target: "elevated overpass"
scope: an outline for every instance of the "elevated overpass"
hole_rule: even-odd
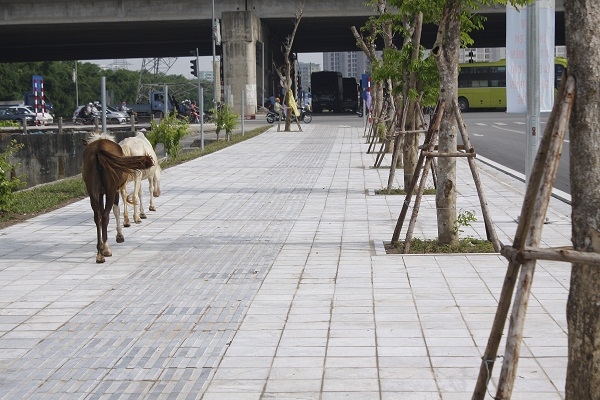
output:
[[[213,14],[213,2],[209,0],[196,1],[184,0],[38,0],[34,2],[19,0],[0,0],[0,62],[77,60],[190,56],[190,52],[197,48],[201,56],[212,55],[211,21]],[[293,29],[293,14],[300,1],[282,0],[214,0],[214,15],[221,21],[222,45],[217,50],[223,57],[224,82],[231,87],[233,93],[238,93],[249,83],[255,86],[264,80],[259,78],[262,73],[268,83],[276,76],[270,70],[274,59],[281,56],[280,46]],[[363,4],[367,0],[302,0],[304,7],[303,17],[294,42],[293,51],[298,53],[313,52],[352,51],[357,50],[350,26],[362,27],[373,12]],[[505,47],[505,7],[498,6],[480,10],[488,18],[484,30],[473,33],[474,47]],[[556,45],[564,44],[564,23],[563,0],[556,0]],[[421,43],[428,48],[434,43],[437,27],[425,26]],[[269,91],[256,87],[257,99]],[[249,111],[254,105],[247,104]]]
[[[212,55],[211,28],[212,0],[193,1],[187,0],[98,0],[92,1],[70,0],[38,0],[34,2],[19,0],[1,0],[0,6],[0,62],[70,60],[188,56],[191,50],[198,48],[201,55]],[[364,5],[366,0],[304,0],[304,14],[294,44],[294,51],[301,52],[356,51],[355,41],[349,29],[350,26],[362,27],[371,13]],[[235,11],[249,11],[257,16],[268,33],[271,41],[280,43],[291,32],[293,12],[299,1],[283,0],[215,0],[215,17],[221,19],[224,12]],[[505,47],[505,19],[504,6],[482,9],[481,14],[489,18],[483,31],[474,32],[475,47]],[[556,41],[558,45],[564,44],[563,0],[557,0]],[[428,48],[435,39],[436,26],[425,26],[423,44]]]

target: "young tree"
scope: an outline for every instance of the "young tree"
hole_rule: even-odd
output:
[[[421,0],[389,0],[390,4],[398,10],[396,15],[392,20],[394,24],[394,29],[400,32],[404,39],[400,50],[386,49],[381,68],[377,68],[377,75],[382,74],[390,78],[397,86],[397,130],[402,131],[414,131],[420,127],[420,114],[419,106],[435,104],[438,96],[438,73],[433,57],[425,57],[424,49],[420,43],[423,23],[433,23],[439,15],[440,6],[433,3],[424,4]],[[418,156],[419,134],[407,133],[397,137],[394,155],[398,161],[395,166],[400,167],[402,162],[404,169],[404,188],[408,187],[415,172]],[[391,168],[388,186],[390,190],[394,175],[394,168]]]
[[[361,29],[361,33],[353,26],[350,28],[356,40],[357,45],[365,54],[371,63],[372,72],[382,65],[382,58],[378,55],[376,41],[380,36],[384,39],[384,49],[393,47],[393,35],[392,24],[389,16],[387,0],[372,0],[366,4],[377,12],[377,16],[369,18],[365,26]],[[372,73],[371,88],[374,102],[372,106],[372,112],[376,117],[380,116],[383,108],[384,88],[386,79]],[[383,122],[377,120],[377,133],[380,134],[385,126]]]
[[[458,65],[460,44],[462,0],[447,0],[441,16],[436,40],[432,49],[432,54],[435,58],[439,73],[440,81],[440,100],[445,102],[446,106],[440,127],[438,148],[440,152],[455,152],[457,148],[457,139],[458,127],[451,104],[457,99],[458,75]],[[456,159],[452,157],[440,157],[437,163],[437,183],[436,204],[438,227],[438,239],[441,243],[450,244],[457,242],[458,234],[453,228],[456,217]]]
[[[482,6],[500,4],[524,5],[530,0],[437,0],[438,4],[443,5],[438,24],[438,31],[435,43],[432,48],[432,54],[435,58],[439,73],[440,85],[440,92],[439,99],[445,102],[446,106],[442,118],[439,134],[439,140],[438,147],[440,152],[456,152],[458,128],[452,104],[457,100],[459,51],[462,43],[466,45],[474,42],[468,36],[468,32],[482,27],[482,21],[475,14]],[[438,159],[437,170],[437,186],[436,203],[438,227],[438,239],[441,243],[448,244],[454,243],[459,239],[454,224],[456,217],[456,157],[442,157]],[[423,0],[425,4],[431,5],[431,1]]]
[[[442,120],[439,142],[440,151],[454,152],[457,148],[457,137],[458,129],[451,105],[457,97],[459,48],[472,42],[467,33],[473,29],[482,27],[481,19],[474,14],[482,5],[499,4],[506,4],[507,0],[406,0],[401,2],[390,0],[392,4],[398,7],[401,22],[388,16],[388,0],[373,0],[369,6],[376,6],[379,16],[371,19],[365,29],[370,32],[369,41],[365,40],[353,29],[359,47],[368,55],[374,55],[376,36],[380,34],[386,44],[385,50],[394,48],[392,41],[394,31],[401,30],[404,36],[405,50],[410,55],[405,57],[413,63],[417,57],[417,44],[420,40],[420,28],[423,21],[437,23],[439,28],[436,41],[432,49],[440,80],[439,89],[439,99],[445,101],[447,105]],[[438,215],[438,240],[446,245],[456,242],[458,238],[454,225],[456,218],[456,159],[451,157],[439,159],[438,166],[438,189],[436,200]],[[409,100],[416,87],[415,79],[416,70],[409,70],[401,77],[405,87],[404,96],[400,97],[410,110]],[[412,136],[405,151],[411,161],[416,153],[413,148],[416,141]],[[381,63],[373,65],[374,72],[380,67],[382,71],[387,67]],[[521,4],[528,0],[509,0],[514,4]],[[413,173],[406,172],[405,181],[412,179]],[[410,160],[409,170],[415,168]],[[375,96],[381,100],[382,96],[377,92]]]
[[[283,83],[285,95],[284,96],[284,104],[287,105],[287,111],[284,132],[291,132],[291,119],[292,111],[295,110],[296,105],[292,90],[292,73],[291,52],[297,29],[302,17],[303,11],[303,4],[300,4],[294,15],[295,15],[293,31],[290,35],[286,37],[282,50],[284,61],[283,66],[275,66],[275,69],[280,78],[281,82]],[[299,122],[297,126],[301,129]]]
[[[598,211],[600,207],[600,158],[599,154],[600,142],[600,96],[598,90],[600,86],[600,33],[597,28],[600,24],[600,14],[595,0],[565,0],[564,5],[565,9],[566,41],[568,56],[568,75],[573,76],[576,82],[575,101],[569,125],[570,137],[570,161],[572,196],[572,240],[574,250],[600,253],[600,215]],[[597,266],[581,263],[572,264],[569,298],[567,305],[568,341],[568,365],[565,390],[566,400],[593,399],[600,399],[600,271]]]

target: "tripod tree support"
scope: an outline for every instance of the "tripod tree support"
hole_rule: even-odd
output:
[[[551,114],[537,154],[526,191],[517,228],[511,250],[503,247],[502,254],[511,255],[493,324],[481,365],[472,400],[484,400],[487,390],[487,385],[490,380],[509,309],[515,285],[518,281],[508,334],[504,358],[495,399],[507,400],[511,398],[519,357],[525,317],[535,269],[535,258],[524,257],[524,254],[534,255],[541,240],[541,234],[554,182],[570,114],[574,102],[575,80],[570,76],[562,82],[557,99],[561,99],[556,103]],[[562,254],[563,260],[573,254],[558,251],[553,254]]]

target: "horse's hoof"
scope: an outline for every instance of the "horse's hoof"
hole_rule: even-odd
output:
[[[131,225],[129,221],[125,222],[124,222],[123,226],[126,227],[130,227]]]
[[[116,238],[116,242],[119,243],[123,243],[124,241],[124,236],[121,234],[117,234]]]
[[[136,225],[137,224],[140,224],[142,222],[141,219],[140,220],[139,218],[135,220]]]
[[[140,218],[142,219],[146,219],[147,217],[145,213],[141,213],[143,214],[140,214]]]
[[[105,257],[100,254],[98,254],[96,258],[96,263],[104,263],[105,261]]]
[[[156,211],[156,208],[154,206],[150,206],[149,209],[151,211]]]
[[[107,257],[111,257],[112,256],[112,252],[109,250],[105,250],[101,253],[103,253],[103,256]]]

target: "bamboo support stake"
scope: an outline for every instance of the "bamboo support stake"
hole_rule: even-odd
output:
[[[503,246],[503,247],[500,253],[510,261],[517,261],[523,263],[528,260],[543,260],[558,261],[568,263],[583,263],[591,265],[600,266],[600,253],[583,252],[573,250],[572,247],[542,249],[531,246],[526,246],[523,250],[519,251],[511,246]]]
[[[420,207],[420,203],[423,195],[429,170],[433,170],[435,159],[431,154],[436,154],[432,151],[436,148],[438,130],[434,130],[432,136],[427,144],[426,149],[422,151],[423,154],[426,158],[426,160],[418,190],[416,195],[411,218],[407,231],[404,243],[403,252],[404,254],[408,254],[410,250],[410,245],[412,238],[416,221]]]
[[[410,250],[410,244],[412,237],[419,209],[420,209],[420,204],[428,174],[428,172],[431,167],[433,159],[432,157],[427,157],[423,171],[413,207],[413,211],[409,222],[403,248],[403,253],[408,254]],[[438,135],[434,134],[432,142],[434,142]]]
[[[387,194],[390,194],[392,189],[393,181],[395,177],[396,165],[398,161],[400,150],[400,142],[401,138],[406,136],[402,131],[404,131],[406,125],[406,121],[409,107],[411,103],[409,99],[404,99],[403,104],[402,117],[400,123],[398,132],[395,134],[392,157],[390,172],[388,178],[387,190]],[[416,103],[419,108],[420,101],[424,93],[421,93]]]
[[[377,117],[374,117],[369,114],[371,117],[371,121],[368,124],[368,129],[366,137],[366,143],[369,143],[371,139],[371,137],[373,133],[374,125],[375,125],[374,122],[376,118]]]
[[[474,157],[477,155],[474,153],[464,153],[460,152],[454,153],[450,153],[430,152],[426,152],[423,154],[427,157],[446,157],[465,158]]]
[[[468,161],[471,172],[477,191],[488,236],[488,238],[492,243],[496,252],[500,252],[501,245],[496,233],[489,209],[487,201],[484,195],[478,170],[476,166],[474,158],[468,158]],[[474,150],[472,146],[461,115],[460,110],[456,101],[454,101],[453,104],[454,112],[465,149],[466,153],[474,153]]]
[[[394,232],[391,240],[391,244],[396,244],[398,240],[411,199],[419,177],[419,173],[423,167],[425,156],[421,150],[419,157],[409,188],[405,188],[406,192],[405,198],[402,209],[397,221]],[[428,144],[433,136],[439,129],[442,117],[445,107],[445,102],[441,101],[436,108],[435,117],[435,121],[429,128],[425,138],[425,143]]]
[[[370,154],[375,145],[377,137],[378,131],[377,133],[377,128],[381,120],[385,121],[384,115],[385,116],[387,112],[388,100],[385,100],[380,111],[378,115],[372,119],[371,134],[369,138],[370,140],[370,145],[367,151],[367,154]]]
[[[372,129],[372,133],[369,139],[370,144],[369,145],[367,152],[367,154],[370,154],[375,145],[377,138],[377,131],[376,133],[377,128],[376,127],[378,126],[377,119],[374,119],[373,127]]]
[[[544,159],[537,156],[535,162],[541,165],[543,169],[539,190],[539,195],[535,198],[534,212],[532,216],[532,225],[525,245],[532,246],[538,246],[541,240],[542,229],[555,180],[572,106],[574,95],[574,78],[570,76],[567,80],[566,96],[559,106],[559,110],[553,125],[547,127],[544,136],[550,136],[548,149]],[[518,284],[518,288],[514,301],[507,338],[507,342],[496,398],[501,399],[511,399],[519,358],[526,313],[536,264],[536,260],[527,260],[521,268]]]
[[[390,123],[388,127],[386,124],[386,131],[387,133],[385,138],[382,143],[374,165],[374,168],[379,168],[385,156],[385,149],[390,142],[392,137],[394,137],[395,133],[390,134],[389,131],[394,127],[395,123],[396,116],[394,115],[390,121]]]
[[[382,142],[379,150],[374,163],[374,168],[379,168],[384,158],[384,153],[385,155],[384,149],[387,143],[389,143],[390,139],[386,135],[386,137],[383,142]]]
[[[518,261],[511,261],[508,266],[500,296],[498,306],[480,368],[477,382],[471,400],[483,400],[486,394],[488,381],[491,377],[509,308],[515,285],[521,265]],[[531,199],[535,197],[539,189],[544,167],[542,162],[537,162],[537,159],[545,159],[550,143],[550,135],[543,135],[536,160],[531,173],[513,243],[514,248],[520,250],[524,248],[528,237],[528,230],[531,225],[533,210],[530,206]],[[547,127],[554,126],[559,103],[557,102],[550,116]],[[564,79],[557,99],[565,98],[565,84],[568,79]],[[569,91],[571,98],[574,85],[572,79]]]

